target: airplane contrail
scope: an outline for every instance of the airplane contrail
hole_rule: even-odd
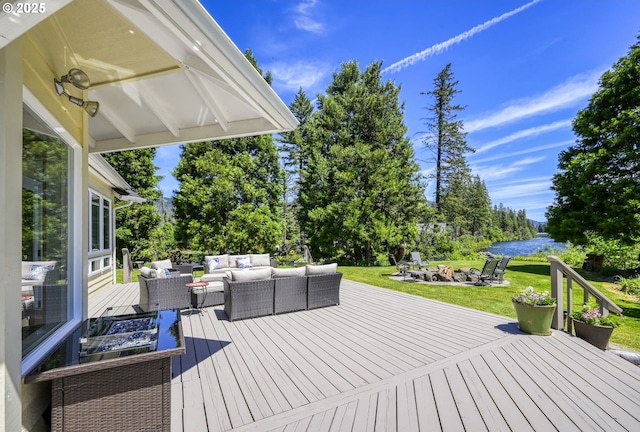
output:
[[[427,58],[445,51],[451,46],[461,42],[490,27],[502,21],[527,9],[542,0],[534,0],[514,10],[505,13],[456,36],[445,41],[432,46],[422,51],[407,57],[383,69],[381,72],[384,73],[388,72],[393,73],[398,72]]]

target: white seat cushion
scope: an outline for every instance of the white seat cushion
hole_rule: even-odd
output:
[[[271,268],[262,268],[258,269],[233,270],[231,270],[231,279],[234,281],[250,281],[270,279],[271,277]]]
[[[306,274],[308,275],[329,274],[337,272],[337,262],[332,264],[320,265],[306,265]]]
[[[272,268],[271,273],[273,278],[292,277],[300,277],[306,275],[306,271],[305,267],[298,267],[296,268]]]

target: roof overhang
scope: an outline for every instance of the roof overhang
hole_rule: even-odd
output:
[[[93,153],[88,156],[89,167],[111,187],[117,198],[124,201],[128,201],[136,203],[143,203],[147,201],[146,199],[141,197],[134,192],[131,187],[109,163],[99,154]]]
[[[77,126],[88,132],[85,141],[89,143],[89,151],[99,153],[198,141],[202,141],[292,131],[299,123],[282,101],[197,0],[76,0],[70,1],[53,1],[58,8],[39,23],[30,22],[26,36],[28,46],[37,50],[39,57],[34,60],[51,70],[50,85],[53,92],[53,79],[66,74],[72,68],[82,69],[91,79],[91,88],[82,92],[69,84],[65,88],[74,96],[100,103],[98,115]],[[58,98],[68,112],[81,109],[63,98]],[[11,38],[16,34],[5,35],[0,32],[0,37]],[[36,66],[27,65],[27,69],[36,70]],[[27,64],[32,57],[26,57]]]

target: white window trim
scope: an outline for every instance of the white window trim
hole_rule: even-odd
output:
[[[69,310],[68,321],[48,337],[30,353],[22,359],[22,376],[32,369],[64,338],[82,322],[82,266],[74,265],[77,257],[82,255],[82,241],[84,226],[82,222],[84,218],[82,206],[74,204],[81,201],[84,191],[82,187],[83,148],[75,139],[44,106],[27,87],[23,85],[23,102],[49,127],[57,133],[61,140],[70,147],[70,161],[71,165],[69,182],[71,186],[69,201],[70,228],[69,232],[70,238],[68,268],[67,274],[70,287]]]
[[[88,253],[92,258],[99,254],[100,255],[110,255],[112,250],[113,222],[111,198],[93,189],[89,188],[88,193],[89,217],[88,226],[89,230],[88,247]],[[93,197],[95,194],[99,199],[99,210],[98,214],[99,224],[99,230],[98,237],[101,247],[98,249],[92,249],[93,237],[93,225],[92,221],[93,209]],[[104,220],[105,202],[108,206],[109,226],[110,230],[108,240],[108,245],[104,245]]]

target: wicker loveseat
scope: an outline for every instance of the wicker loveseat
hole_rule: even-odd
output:
[[[290,269],[281,269],[273,268],[269,271],[265,269],[249,271],[231,271],[230,277],[223,278],[224,290],[224,309],[230,321],[241,319],[335,305],[340,304],[339,291],[342,273],[337,272],[337,264],[309,266]]]

